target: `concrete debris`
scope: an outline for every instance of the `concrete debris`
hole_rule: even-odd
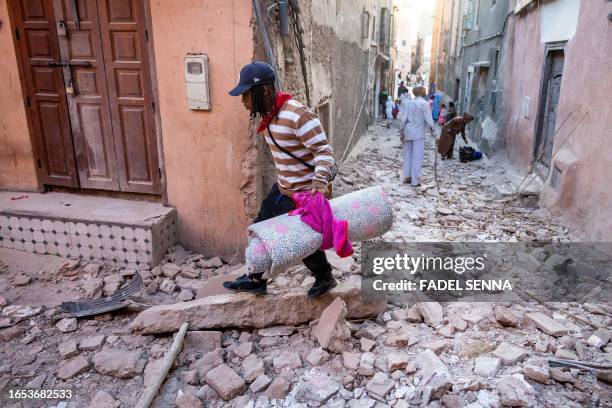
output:
[[[359,369],[361,359],[361,355],[359,353],[355,353],[346,351],[342,353],[343,364],[346,369],[353,371],[355,371]]]
[[[500,395],[500,401],[503,405],[515,407],[527,407],[532,406],[535,401],[535,391],[531,385],[527,382],[525,380],[522,374],[513,374],[515,375],[505,376],[495,381]]]
[[[380,399],[384,400],[389,392],[393,389],[395,384],[393,380],[386,374],[381,372],[377,372],[367,383],[366,386],[366,390],[370,396]]]
[[[480,376],[487,378],[494,378],[501,367],[501,359],[493,357],[486,357],[480,356],[475,359],[474,369],[474,373]]]
[[[504,365],[513,365],[523,360],[527,355],[527,351],[514,345],[507,342],[502,342],[495,350],[493,353],[496,357],[500,358]]]
[[[58,350],[62,358],[67,359],[71,358],[79,354],[79,352],[77,348],[77,344],[76,340],[72,339],[66,341],[59,344],[58,346]]]
[[[222,364],[217,367],[207,372],[204,378],[207,384],[211,386],[226,402],[233,398],[244,393],[246,389],[246,385],[243,379],[231,368],[227,364]]]
[[[358,369],[358,374],[365,376],[372,376],[375,372],[374,367],[375,359],[376,357],[374,353],[366,352],[361,355],[359,366]]]
[[[29,276],[24,273],[19,273],[13,277],[13,285],[18,286],[24,286],[29,284],[31,280],[30,276]]]
[[[263,374],[258,377],[253,381],[249,387],[249,390],[254,393],[258,393],[266,389],[271,382],[272,381],[267,375]]]
[[[200,408],[204,407],[203,402],[196,396],[190,393],[185,393],[179,390],[177,397],[175,401],[176,408]]]
[[[242,368],[241,372],[244,379],[248,384],[261,376],[265,373],[264,363],[262,359],[255,354],[251,354],[245,358],[242,362]]]
[[[86,351],[93,351],[99,349],[104,345],[105,339],[105,335],[97,335],[82,339],[79,343],[79,350]]]
[[[611,338],[611,331],[604,328],[600,328],[593,333],[587,340],[587,344],[592,347],[603,349],[607,345]]]
[[[108,375],[118,378],[131,378],[143,372],[146,362],[142,357],[142,353],[138,351],[131,351],[120,349],[104,349],[93,356],[94,369],[101,374]]]
[[[319,318],[319,322],[313,330],[314,335],[321,346],[323,348],[336,353],[340,353],[347,348],[347,341],[351,336],[351,332],[345,320],[347,313],[346,306],[341,298],[336,298],[323,312]]]
[[[19,324],[21,325],[17,325],[3,329],[0,330],[0,340],[7,342],[12,340],[22,335],[27,331],[27,327],[24,325]]]
[[[524,375],[530,379],[544,384],[548,384],[550,379],[550,374],[548,368],[544,366],[540,365],[527,364],[523,366],[523,371]]]
[[[278,356],[273,359],[273,367],[275,372],[279,373],[286,368],[293,369],[302,367],[302,362],[299,353],[292,351],[286,350],[281,352]]]
[[[120,401],[115,400],[110,394],[101,390],[96,392],[96,393],[90,402],[89,408],[119,408],[121,404]]]
[[[258,334],[262,337],[271,337],[284,336],[288,336],[292,334],[296,331],[296,328],[292,326],[272,326],[274,327],[269,327],[258,330]]]
[[[94,300],[101,298],[103,293],[102,291],[104,284],[103,279],[95,277],[91,277],[84,282],[82,286],[85,293],[86,298]]]
[[[568,329],[560,323],[549,317],[543,313],[539,312],[535,312],[533,313],[528,313],[526,316],[526,320],[534,324],[537,328],[541,330],[547,334],[555,337],[559,337],[564,335],[568,333]]]
[[[511,310],[502,306],[496,306],[494,310],[495,312],[495,317],[497,321],[503,326],[508,327],[517,327],[519,323],[517,317],[513,314]]]
[[[88,371],[90,367],[90,363],[84,356],[79,356],[61,363],[57,372],[57,377],[63,380],[66,380]]]
[[[326,376],[320,376],[318,375],[311,378],[300,386],[297,391],[296,396],[297,402],[314,403],[318,405],[326,403],[330,398],[338,392],[340,385]]]
[[[326,351],[321,347],[313,349],[308,355],[307,354],[306,360],[310,365],[314,366],[318,366],[327,361],[330,357],[329,353]]]
[[[192,370],[197,370],[200,378],[200,382],[204,382],[204,378],[207,373],[214,368],[224,363],[223,354],[222,349],[217,349],[207,353],[201,358],[192,363],[189,367]]]
[[[419,369],[421,379],[420,384],[430,386],[431,396],[432,399],[440,399],[445,393],[449,391],[452,386],[451,377],[447,367],[433,351],[428,349],[420,354],[417,360],[417,368]]]
[[[251,342],[246,342],[244,343],[240,343],[239,345],[232,349],[232,353],[237,357],[242,359],[250,355],[253,350],[253,343]]]
[[[223,334],[219,331],[187,331],[183,344],[183,351],[187,352],[196,351],[206,353],[222,347],[222,340]]]
[[[409,361],[408,356],[402,353],[390,353],[387,358],[387,362],[389,373],[397,370],[405,369],[407,366]]]
[[[363,351],[372,351],[376,346],[376,342],[367,338],[363,337],[360,340],[360,344],[362,352]]]
[[[146,309],[137,316],[132,324],[132,330],[146,334],[151,334],[177,331],[182,321],[187,321],[192,329],[207,329],[227,327],[264,327],[276,325],[298,325],[318,318],[331,301],[331,296],[340,297],[346,304],[348,319],[373,317],[378,315],[387,305],[381,302],[361,303],[360,277],[353,276],[330,291],[330,295],[315,299],[308,298],[302,290],[291,289],[281,294],[262,297],[254,297],[248,294],[229,294],[202,298],[194,301],[156,306]],[[248,312],[257,309],[258,313]]]
[[[65,333],[76,331],[78,327],[76,318],[66,318],[59,320],[56,324],[56,326],[60,332]]]
[[[164,279],[160,284],[158,289],[170,295],[172,295],[177,288],[177,284],[173,281],[169,279]]]
[[[281,399],[285,397],[289,391],[291,387],[291,383],[281,376],[277,376],[273,380],[265,391],[264,394],[269,397],[273,399]]]
[[[443,308],[439,303],[435,302],[423,302],[417,304],[418,310],[423,319],[425,323],[432,327],[436,328],[441,325],[444,317]]]
[[[38,315],[42,312],[42,307],[35,307],[16,305],[5,306],[2,310],[2,315],[9,317],[14,321],[18,321]]]
[[[162,275],[168,278],[175,278],[181,271],[181,267],[173,263],[167,263],[161,267]]]

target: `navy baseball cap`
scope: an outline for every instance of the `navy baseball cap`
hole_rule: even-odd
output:
[[[229,91],[229,94],[233,96],[238,96],[243,94],[249,90],[252,87],[259,84],[270,83],[274,83],[276,77],[273,67],[266,63],[259,61],[254,61],[244,66],[241,70],[239,81],[236,87]]]

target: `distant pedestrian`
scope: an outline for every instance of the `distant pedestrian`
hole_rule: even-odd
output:
[[[385,111],[385,107],[388,96],[389,96],[387,90],[383,86],[383,88],[379,94],[379,107],[382,115],[386,118]]]
[[[465,135],[465,126],[473,120],[473,116],[468,113],[465,113],[461,116],[455,117],[444,125],[441,132],[440,139],[438,143],[438,153],[442,154],[442,159],[452,159],[454,150],[455,141],[457,134],[461,134],[464,141],[467,145],[468,142]]]
[[[415,86],[412,92],[416,98],[407,103],[403,119],[400,125],[400,139],[403,145],[403,169],[404,183],[409,183],[415,187],[420,185],[420,181],[421,169],[424,155],[425,137],[426,128],[430,128],[433,133],[434,125],[428,103],[425,99],[426,91],[423,86]]]
[[[405,86],[403,80],[402,82],[401,80],[400,85],[398,88],[398,93],[397,91],[398,97],[400,97],[402,96],[402,94],[409,92],[408,88]]]
[[[445,123],[448,122],[453,119],[457,116],[457,114],[454,102],[453,101],[449,101],[448,106],[449,104],[446,115]]]
[[[398,115],[399,115],[401,99],[397,98],[394,103],[394,106],[392,114],[394,120],[397,119]]]
[[[393,119],[393,114],[394,104],[392,96],[388,96],[385,106],[386,121],[386,125],[388,129],[390,129]]]
[[[446,120],[447,111],[445,103],[440,105],[440,110],[438,118],[438,123],[441,127],[442,126],[445,124]]]

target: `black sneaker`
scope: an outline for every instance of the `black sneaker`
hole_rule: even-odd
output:
[[[244,275],[233,281],[227,281],[223,282],[223,286],[227,289],[234,292],[243,292],[252,293],[258,295],[262,295],[266,294],[267,290],[267,281],[260,279],[255,279],[248,275]]]
[[[322,295],[326,293],[331,289],[337,286],[337,281],[332,276],[321,279],[316,279],[313,285],[308,291],[308,297],[314,298]]]

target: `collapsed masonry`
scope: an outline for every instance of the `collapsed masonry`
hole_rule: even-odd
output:
[[[2,298],[2,367],[2,387],[59,388],[78,385],[79,395],[73,406],[107,407],[132,406],[157,372],[171,341],[171,334],[186,320],[190,325],[183,347],[155,402],[159,406],[198,407],[205,406],[260,406],[405,407],[416,406],[540,406],[544,400],[568,407],[610,401],[610,387],[586,372],[549,366],[548,357],[576,360],[605,361],[612,351],[608,329],[596,330],[569,320],[564,313],[546,311],[532,305],[422,303],[400,307],[379,303],[365,304],[360,302],[358,267],[352,260],[333,259],[341,284],[322,299],[310,301],[304,292],[312,282],[298,267],[281,278],[269,296],[259,298],[251,295],[219,294],[221,278],[240,272],[216,258],[208,259],[176,249],[168,262],[145,277],[146,286],[135,304],[162,302],[135,315],[120,313],[81,319],[70,318],[56,319],[56,310],[15,305]],[[62,262],[46,285],[68,278],[85,297],[93,298],[110,294],[123,286],[131,273],[93,264],[83,265]],[[602,326],[609,327],[612,310],[608,305],[567,305],[565,311]],[[16,274],[12,283],[23,289],[38,283]],[[195,286],[195,274],[215,276]],[[185,291],[202,296],[188,301]],[[156,292],[151,285],[161,280]]]

